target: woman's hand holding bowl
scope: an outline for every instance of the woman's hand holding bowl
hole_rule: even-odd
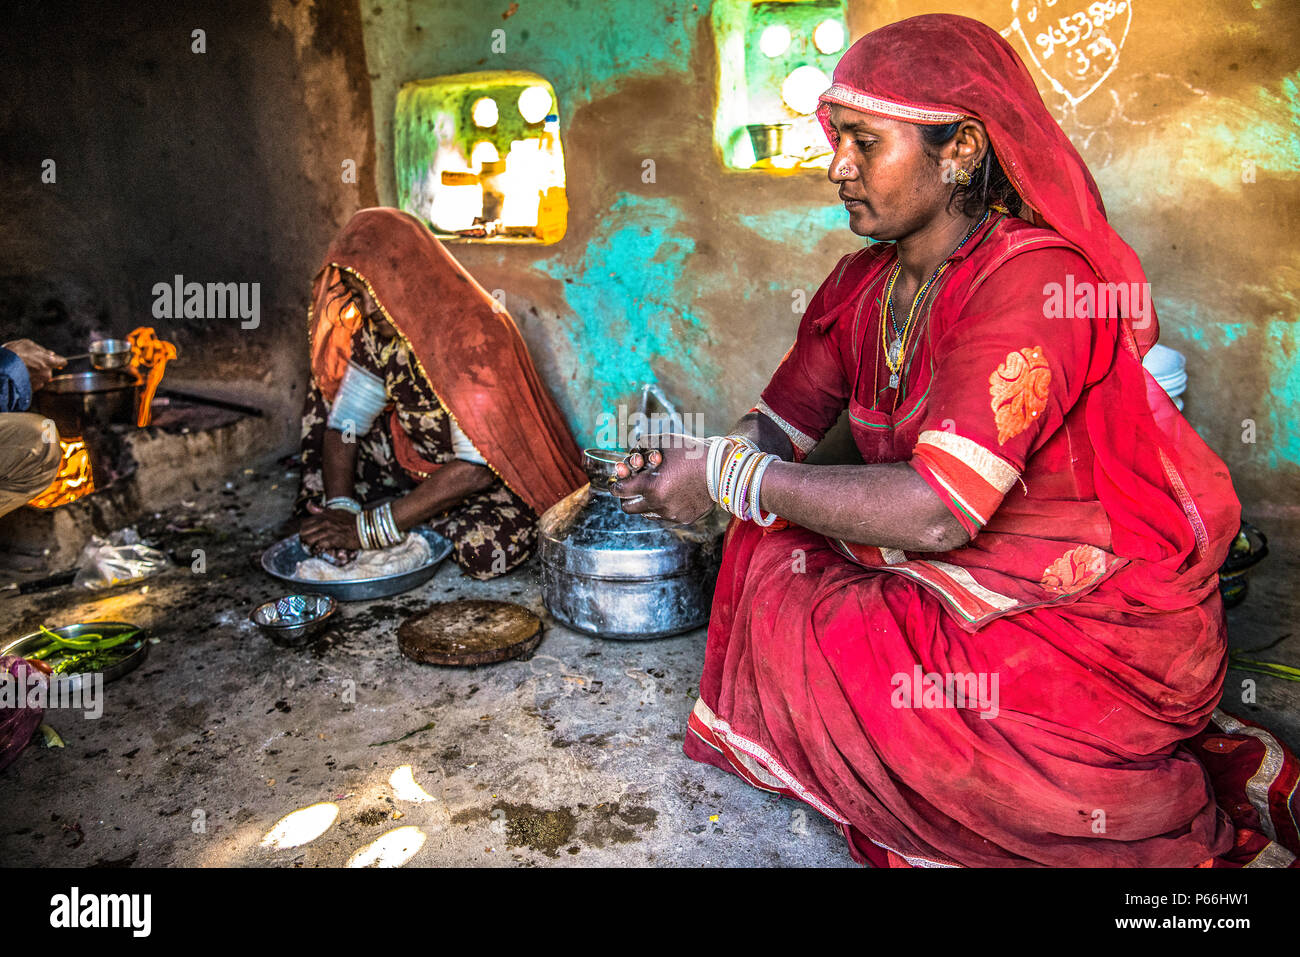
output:
[[[616,480],[610,486],[612,493],[620,499],[623,510],[630,514],[640,514],[672,523],[689,524],[702,518],[710,512],[714,504],[708,493],[705,472],[708,444],[704,440],[677,434],[649,436],[646,441],[655,447],[636,449],[615,466]]]

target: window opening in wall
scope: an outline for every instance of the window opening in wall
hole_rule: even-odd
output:
[[[713,25],[719,65],[717,105],[714,128],[715,143],[727,168],[778,172],[827,169],[831,155],[824,133],[815,116],[819,96],[830,86],[834,66],[848,43],[844,0],[716,0],[713,10]]]
[[[400,89],[395,113],[394,143],[399,206],[421,218],[443,240],[475,242],[555,243],[564,236],[568,211],[558,105],[552,85],[539,75],[526,71],[489,71],[437,77],[409,83]]]

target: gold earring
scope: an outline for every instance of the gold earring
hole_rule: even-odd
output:
[[[954,173],[954,181],[961,186],[969,186],[972,181],[972,173],[978,171],[982,161],[975,163],[970,172],[962,168],[958,168]]]

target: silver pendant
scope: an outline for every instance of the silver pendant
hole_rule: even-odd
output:
[[[902,345],[901,338],[897,337],[889,344],[887,355],[888,361],[888,366],[898,366]],[[891,372],[889,383],[889,387],[894,389],[898,388],[900,380],[899,373],[895,372]]]

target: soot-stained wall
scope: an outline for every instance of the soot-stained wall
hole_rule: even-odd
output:
[[[250,0],[137,4],[54,2],[9,3],[0,43],[5,81],[0,130],[4,143],[0,197],[0,339],[29,336],[64,352],[83,352],[90,334],[123,334],[142,324],[179,344],[182,358],[171,366],[164,384],[201,383],[212,393],[252,400],[271,408],[266,427],[280,431],[282,444],[293,442],[305,378],[306,304],[309,283],[332,233],[359,207],[374,204],[373,128],[359,15],[356,4]],[[207,316],[169,320],[154,318],[154,286],[179,274],[187,281],[258,284],[259,324]],[[342,162],[357,163],[356,183],[344,182]],[[195,52],[194,30],[203,30],[204,52]],[[47,160],[53,160],[54,182],[43,182]]]
[[[411,79],[482,69],[529,69],[548,77],[560,100],[571,208],[568,234],[556,247],[455,247],[456,253],[488,289],[501,288],[581,441],[592,441],[599,421],[645,379],[657,379],[688,411],[705,413],[707,428],[724,428],[751,404],[795,334],[797,289],[811,294],[839,256],[858,245],[823,174],[777,177],[723,170],[711,143],[717,66],[709,2],[518,0],[391,3],[361,3],[377,127],[378,193],[393,203],[392,118],[397,89]],[[1115,225],[1144,258],[1166,344],[1186,353],[1189,365],[1187,416],[1230,465],[1246,502],[1289,500],[1300,487],[1300,432],[1291,419],[1300,402],[1296,291],[1300,286],[1297,216],[1300,21],[1292,4],[1275,0],[1214,0],[1194,5],[1165,0],[1119,2],[1090,37],[1071,18],[1090,9],[1084,1],[972,0],[960,3],[849,2],[852,38],[888,22],[924,12],[962,12],[1003,31],[1029,65],[1045,100],[1094,171]],[[646,159],[655,160],[654,183],[643,180]],[[1045,24],[1058,30],[1048,56]]]

